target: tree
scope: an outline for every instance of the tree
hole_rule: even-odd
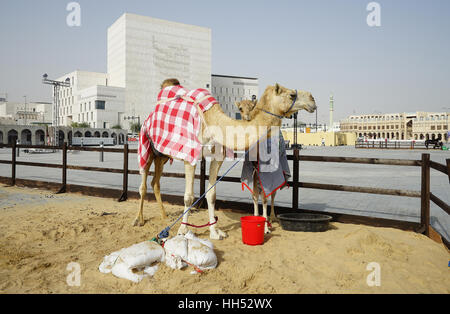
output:
[[[71,125],[72,128],[88,128],[90,127],[88,123],[86,122],[79,123],[75,122],[72,122]]]
[[[130,125],[130,129],[132,132],[133,133],[139,133],[141,128],[141,125],[138,123],[131,123]]]
[[[119,124],[115,125],[111,128],[114,129],[122,129],[121,125]]]

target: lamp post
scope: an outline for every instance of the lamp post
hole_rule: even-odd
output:
[[[315,122],[316,130],[316,134],[318,132],[317,123],[318,123],[317,119],[318,115],[318,106],[316,106],[316,113],[315,111],[316,115],[316,118],[315,116],[316,120]]]
[[[24,125],[27,125],[27,96],[23,96],[24,98],[24,109],[25,107],[24,112]]]
[[[126,116],[125,115],[124,120],[132,120],[132,123],[134,123],[134,120],[137,119],[138,121],[138,125],[141,126],[140,123],[140,116],[136,116],[132,115],[133,116]]]
[[[53,96],[54,100],[53,107],[53,114],[52,125],[54,129],[53,132],[53,143],[56,147],[59,144],[58,133],[56,128],[59,124],[59,95],[60,87],[70,87],[70,79],[68,78],[67,77],[65,81],[60,81],[52,80],[48,79],[48,75],[44,73],[42,82],[43,84],[52,85],[53,87]]]
[[[294,123],[294,139],[293,137],[294,144],[294,148],[297,149],[298,147],[298,119],[297,121],[298,116],[298,112],[297,112],[293,115]]]

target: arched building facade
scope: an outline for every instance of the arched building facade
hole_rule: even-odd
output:
[[[360,137],[366,137],[370,139],[412,140],[440,139],[448,142],[448,134],[449,128],[448,126],[450,113],[446,112],[439,113],[423,112],[417,112],[415,113],[376,114],[366,115],[352,116],[340,121],[341,131],[346,132],[355,132]]]
[[[5,125],[0,125],[0,144],[11,144],[19,140],[22,145],[44,145],[49,143],[49,138],[53,137],[54,131],[53,127],[41,126],[6,125]],[[126,143],[127,135],[127,131],[119,129],[105,129],[83,128],[57,127],[57,129],[59,140],[59,146],[66,142],[70,145],[73,137],[91,137],[114,138],[116,145],[122,145]]]

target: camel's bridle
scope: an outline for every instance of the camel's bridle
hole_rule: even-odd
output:
[[[295,97],[292,103],[292,104],[288,110],[282,115],[278,115],[270,112],[263,109],[257,108],[260,110],[266,113],[276,117],[280,119],[286,118],[288,113],[291,111],[297,100],[298,96],[298,92],[299,91],[295,90],[296,92]]]

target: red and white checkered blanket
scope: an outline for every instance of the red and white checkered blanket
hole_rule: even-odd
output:
[[[218,103],[216,99],[205,89],[197,89],[189,91],[181,86],[171,86],[161,90],[158,96],[158,102],[154,110],[145,121],[142,126],[139,138],[138,157],[139,167],[141,171],[144,169],[152,152],[150,141],[152,141],[155,149],[163,154],[173,158],[183,160],[195,165],[201,153],[202,145],[198,138],[201,125],[201,121],[195,103],[199,101],[198,106],[204,112],[211,108],[213,105]]]

